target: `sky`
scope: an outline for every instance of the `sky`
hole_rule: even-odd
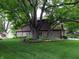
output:
[[[37,13],[37,18],[39,19],[40,18],[41,10],[42,9],[38,8]],[[45,16],[45,13],[43,13],[43,16]]]

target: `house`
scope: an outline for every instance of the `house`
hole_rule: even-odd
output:
[[[39,19],[38,22],[39,24],[43,24],[42,25],[39,31],[40,31],[40,37],[43,38],[47,38],[47,37],[51,39],[55,39],[62,38],[65,33],[65,29],[64,31],[61,27],[63,26],[60,26],[60,28],[56,28],[49,31],[49,30],[50,28],[48,24],[49,23],[44,20],[42,20],[42,23]],[[28,37],[32,37],[31,29],[30,29],[29,25],[27,25],[17,30],[16,31],[16,36],[18,37],[22,37],[27,36]],[[48,33],[48,31],[49,32],[49,36]]]

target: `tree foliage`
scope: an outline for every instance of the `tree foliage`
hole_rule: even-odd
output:
[[[75,31],[75,26],[72,25],[72,22],[75,22],[75,23],[78,22],[77,20],[79,19],[79,8],[78,5],[79,5],[79,1],[76,0],[62,0],[62,1],[58,0],[57,2],[54,2],[54,5],[51,4],[49,4],[49,6],[46,8],[46,11],[47,11],[47,15],[49,19],[49,23],[52,27],[55,23],[57,25],[61,23],[65,23],[68,24],[67,28],[71,28],[72,29],[72,26]],[[77,26],[78,26],[78,24],[75,24],[76,25],[76,29],[79,29]],[[69,23],[66,23],[69,22]],[[57,23],[59,23],[57,24]],[[70,22],[71,22],[71,23]],[[70,26],[69,26],[70,25]],[[54,27],[53,28],[54,28]]]
[[[78,0],[0,0],[0,10],[3,10],[0,12],[3,12],[4,11],[7,16],[8,20],[12,23],[14,28],[16,29],[20,27],[24,26],[24,25],[29,23],[30,25],[31,31],[34,36],[33,37],[35,37],[35,36],[38,37],[39,35],[39,30],[42,25],[37,23],[37,11],[39,7],[41,10],[41,12],[39,20],[42,20],[43,18],[43,13],[47,13],[46,14],[45,16],[49,19],[47,20],[49,23],[51,27],[51,24],[55,27],[54,25],[57,25],[62,22],[67,21],[73,21],[79,18],[78,14],[79,15],[78,11],[79,13],[79,6],[78,8],[79,2]]]
[[[67,22],[66,24],[65,22],[65,26],[70,32],[74,32],[78,30],[79,28],[79,23],[73,22]]]

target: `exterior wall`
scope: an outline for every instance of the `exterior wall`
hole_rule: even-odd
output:
[[[16,33],[17,37],[25,37],[26,36],[27,37],[32,36],[32,33],[30,32],[18,32]]]
[[[28,37],[32,36],[32,34],[30,30],[30,27],[28,25],[16,31],[16,36],[19,37],[23,37],[27,36]]]
[[[20,29],[16,30],[16,32],[23,32],[21,31],[26,32],[26,31],[29,32],[30,31],[30,27],[28,25]]]
[[[56,39],[61,37],[61,32],[59,31],[50,31],[49,35],[47,31],[43,31],[42,33],[42,37],[48,38],[47,37],[50,39]]]
[[[43,37],[47,37],[48,35],[47,36],[47,31],[42,31],[41,37],[42,36]]]
[[[48,38],[55,39],[57,39],[61,37],[61,32],[59,31],[51,31],[49,34]]]
[[[43,31],[40,33],[40,37],[43,38],[47,38],[48,37],[50,39],[57,39],[61,37],[61,31],[51,31],[48,36],[48,32],[47,31]],[[30,32],[18,32],[16,33],[17,37],[26,37],[24,36],[28,37],[32,37],[32,33]]]
[[[61,29],[51,30],[48,36],[48,30],[50,29],[49,25],[45,22],[43,22],[41,27],[40,30],[40,37],[45,38],[49,37],[47,38],[52,39],[60,38],[64,35],[62,33],[63,31]],[[19,37],[23,37],[25,36],[30,37],[31,36],[32,37],[31,29],[30,29],[29,25],[26,26],[16,31],[17,33],[15,34]]]

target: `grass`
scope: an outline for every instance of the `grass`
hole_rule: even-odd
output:
[[[61,41],[49,42],[35,43],[24,43],[19,40],[1,40],[0,43],[0,59],[79,59],[79,41]]]

